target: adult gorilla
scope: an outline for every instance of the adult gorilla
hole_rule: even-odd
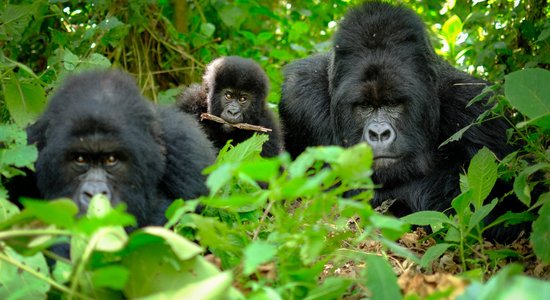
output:
[[[512,150],[506,143],[506,125],[499,119],[469,129],[460,140],[440,148],[440,144],[458,130],[471,123],[485,109],[480,103],[467,107],[467,103],[483,89],[486,83],[454,68],[437,56],[429,42],[423,23],[417,15],[409,9],[376,2],[369,2],[350,11],[345,17],[335,35],[333,51],[294,62],[286,68],[280,110],[286,148],[294,158],[308,146],[335,144],[345,146],[366,142],[371,145],[374,155],[373,180],[382,185],[375,193],[374,206],[388,199],[398,199],[390,209],[397,217],[421,210],[444,210],[450,207],[451,200],[459,193],[459,174],[476,152],[485,145],[501,158]],[[489,236],[504,240],[516,227],[490,231]],[[508,208],[501,205],[490,219]]]
[[[115,204],[125,201],[129,212],[136,216],[139,226],[162,223],[164,210],[169,205],[171,200],[182,197],[189,200],[207,192],[201,170],[214,161],[213,147],[191,116],[168,109],[156,108],[142,97],[132,77],[117,71],[95,71],[69,77],[51,99],[46,110],[36,123],[27,129],[29,142],[37,144],[39,154],[36,164],[36,184],[42,198],[51,199],[63,197],[71,197],[81,210],[86,210],[93,194],[104,194]]]

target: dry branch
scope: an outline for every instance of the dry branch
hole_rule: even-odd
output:
[[[223,124],[226,124],[233,127],[244,130],[249,130],[267,133],[271,131],[272,131],[272,129],[263,127],[261,126],[253,125],[245,123],[240,123],[232,124],[227,122],[223,119],[214,115],[206,113],[202,113],[200,116],[202,121],[206,119],[212,121]]]

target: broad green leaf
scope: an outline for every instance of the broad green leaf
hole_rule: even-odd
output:
[[[0,299],[46,299],[46,292],[50,289],[50,285],[45,281],[26,271],[0,258]],[[49,271],[44,257],[42,253],[38,253],[32,256],[21,256],[11,248],[4,245],[2,247],[1,254],[10,260],[18,263],[28,268],[44,277],[49,277]]]
[[[421,212],[416,212],[408,215],[401,218],[401,220],[410,224],[419,225],[429,225],[441,223],[447,223],[451,222],[448,216],[441,212],[435,211],[419,211]]]
[[[550,193],[546,193],[541,195],[541,199],[544,203],[539,211],[539,217],[534,221],[532,226],[533,230],[531,234],[531,242],[533,246],[533,249],[538,258],[539,258],[546,264],[550,263],[550,229]]]
[[[240,24],[244,21],[245,15],[244,17],[244,13],[240,7],[235,5],[226,5],[228,6],[224,6],[220,11],[219,9],[219,14],[224,24],[225,24],[230,27],[236,28],[240,27]]]
[[[521,128],[529,125],[530,126],[536,126],[541,127],[546,129],[550,129],[550,113],[532,119],[527,121],[521,122],[517,124],[516,125],[517,128]]]
[[[310,26],[305,22],[301,21],[297,21],[297,22],[292,23],[289,33],[289,35],[288,40],[292,42],[299,40],[303,38],[305,34],[307,34],[310,29]]]
[[[65,69],[69,71],[74,71],[80,62],[80,61],[79,57],[74,54],[69,50],[67,49],[63,49],[63,64]]]
[[[211,37],[214,33],[216,28],[214,24],[208,22],[206,23],[201,23],[200,30],[201,33],[208,37]]]
[[[473,191],[472,190],[468,190],[468,191],[462,193],[457,196],[452,200],[451,205],[455,211],[460,220],[462,220],[467,216],[471,214],[470,204],[472,200]]]
[[[325,246],[326,242],[326,238],[327,232],[321,228],[318,228],[315,232],[311,231],[303,235],[304,242],[300,249],[300,256],[304,264],[307,265],[313,264],[314,262],[318,260],[321,253]]]
[[[261,208],[266,203],[269,193],[266,191],[262,191],[258,193],[244,194],[234,194],[227,197],[219,197],[203,198],[200,202],[210,207],[221,208],[226,209],[230,211],[237,212],[244,212],[253,210]]]
[[[420,265],[424,268],[427,268],[432,261],[440,257],[449,247],[453,246],[452,244],[444,243],[440,243],[442,244],[437,244],[428,248],[428,249],[423,256],[422,256]]]
[[[165,243],[170,246],[173,252],[182,260],[186,260],[192,258],[204,251],[200,247],[181,236],[169,230],[162,227],[154,227],[146,227],[140,230],[137,234],[146,234],[158,237],[164,239]]]
[[[386,216],[379,214],[373,214],[370,219],[372,223],[376,228],[380,228],[384,236],[392,240],[396,240],[400,237],[406,232],[410,229],[407,223],[402,220],[398,219],[394,217]]]
[[[339,299],[346,291],[350,287],[353,282],[351,279],[336,277],[329,277],[324,280],[322,284],[313,288],[308,294],[308,296],[303,300],[312,300],[335,299]]]
[[[335,165],[335,172],[336,170],[341,178],[350,180],[357,179],[362,179],[370,176],[372,172],[371,172],[370,168],[373,160],[373,156],[371,148],[365,143],[360,143],[345,150],[338,158]]]
[[[523,114],[531,119],[535,119],[542,116],[550,113],[550,85],[547,83],[550,82],[550,71],[542,69],[524,69],[509,74],[505,76],[505,81],[504,85],[505,91],[505,95],[511,105],[518,109]]]
[[[20,144],[8,149],[0,149],[0,166],[5,165],[12,165],[16,167],[24,167],[35,162],[38,156],[38,151],[35,145],[24,145]]]
[[[101,227],[89,240],[97,240],[97,244],[95,246],[95,250],[107,252],[115,252],[120,250],[127,244],[128,237],[125,231],[122,227]]]
[[[390,299],[396,299],[394,300],[403,299],[397,281],[396,275],[387,261],[381,257],[374,255],[368,255],[366,258],[366,268],[363,274],[366,280],[365,284],[372,294],[371,299],[375,300]]]
[[[543,170],[550,170],[550,164],[544,163],[539,163],[534,165],[527,167],[521,171],[515,179],[513,185],[514,192],[520,201],[521,200],[527,207],[531,207],[531,188],[528,183],[528,178],[533,174],[538,171]]]
[[[35,13],[32,9],[36,10],[36,6],[32,5],[6,5],[0,12],[0,40],[16,41],[20,40],[25,29],[28,27],[29,21],[31,21],[31,16]]]
[[[5,84],[4,95],[6,104],[11,116],[19,126],[25,126],[36,120],[45,107],[46,99],[44,91],[41,87],[25,82],[19,80],[19,78],[13,77],[9,82]]]
[[[214,169],[207,178],[206,184],[210,191],[210,195],[215,195],[219,190],[230,182],[233,177],[233,173],[235,168],[234,164],[230,163],[225,163],[220,166],[216,169]]]
[[[247,161],[244,162],[239,166],[238,171],[243,173],[255,180],[268,182],[272,179],[276,178],[279,173],[280,167],[280,161],[276,159],[259,159],[261,160]]]
[[[208,300],[225,299],[245,299],[242,295],[234,289],[231,289],[232,277],[229,272],[225,272],[212,276],[197,282],[182,286],[181,288],[175,291],[164,291],[141,299],[145,300],[178,299]]]
[[[5,221],[9,219],[11,217],[17,215],[20,211],[18,207],[6,199],[0,197],[0,223]]]
[[[76,205],[72,200],[66,199],[51,201],[39,200],[21,199],[21,201],[27,211],[41,220],[48,224],[52,224],[64,228],[69,228],[73,226],[75,217],[78,212],[78,209]]]
[[[498,167],[495,156],[488,148],[484,147],[473,157],[470,163],[467,174],[468,182],[468,186],[472,192],[472,202],[477,210],[482,206],[483,202],[490,193],[498,177],[497,172]]]
[[[79,63],[77,67],[78,71],[91,70],[95,70],[97,69],[102,70],[107,69],[111,67],[111,63],[108,58],[98,53],[92,53],[90,56],[84,59]]]
[[[456,42],[458,35],[461,33],[463,25],[461,19],[456,15],[454,15],[448,19],[447,20],[443,25],[441,30],[441,34],[443,35],[450,46],[453,46]]]
[[[249,275],[253,273],[260,264],[266,263],[273,259],[277,253],[277,247],[269,243],[264,241],[258,240],[248,245],[243,251],[244,257],[243,272],[245,275]]]
[[[190,258],[183,260],[173,252],[173,248],[165,243],[166,240],[152,236],[148,236],[155,239],[144,240],[148,234],[141,233],[132,235],[130,242],[132,246],[127,249],[129,252],[122,257],[122,265],[128,269],[129,273],[128,281],[124,288],[125,297],[132,298],[139,298],[154,295],[158,293],[166,293],[175,292],[190,284],[203,280],[220,273],[217,269],[200,255],[186,256]],[[187,249],[178,249],[178,252],[183,252]]]
[[[111,288],[117,290],[122,290],[126,284],[128,279],[129,275],[128,269],[124,267],[116,265],[111,265],[97,269],[92,272],[91,279],[95,287],[104,287]]]

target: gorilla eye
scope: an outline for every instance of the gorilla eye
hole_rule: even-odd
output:
[[[247,101],[247,97],[246,96],[242,96],[239,98],[239,102],[243,103]]]
[[[79,165],[83,165],[88,163],[87,159],[83,156],[85,155],[82,155],[78,154],[74,156],[73,159],[74,162]]]
[[[118,158],[114,155],[108,155],[107,157],[106,155],[104,162],[106,166],[113,166],[117,164],[118,162]]]
[[[225,98],[229,100],[233,98],[233,97],[232,93],[228,92],[225,93]]]

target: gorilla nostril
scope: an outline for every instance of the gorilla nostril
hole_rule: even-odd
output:
[[[386,140],[390,139],[391,135],[391,131],[389,130],[385,130],[380,136],[380,140],[382,141],[386,141]]]
[[[375,132],[371,130],[368,131],[369,140],[372,141],[377,141],[378,139],[378,134]]]

